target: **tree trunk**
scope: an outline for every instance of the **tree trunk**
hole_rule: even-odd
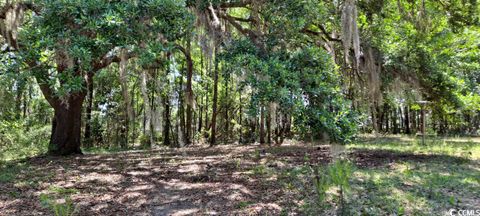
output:
[[[201,132],[203,124],[202,125],[203,121],[203,106],[199,106],[198,122],[198,126],[197,131],[199,133]],[[200,99],[201,101],[203,98],[203,96],[201,96]]]
[[[177,143],[180,144],[176,147],[184,147],[186,143],[187,135],[186,123],[185,118],[185,109],[184,102],[183,97],[184,99],[183,88],[183,78],[181,78],[180,80],[179,78],[178,94],[179,96],[177,106],[178,104],[177,125],[177,136],[178,138]],[[178,128],[179,129],[181,130],[179,132]]]
[[[393,128],[393,132],[394,134],[398,134],[399,132],[399,124],[397,123],[399,123],[398,119],[399,121],[398,109],[396,108],[395,107],[392,111],[392,118]]]
[[[15,103],[15,107],[16,111],[17,111],[15,115],[15,119],[19,120],[21,116],[20,117],[20,113],[22,102],[23,88],[24,84],[21,84],[20,81],[17,81],[16,86],[17,84],[16,94]]]
[[[120,81],[123,99],[124,99],[124,106],[125,112],[123,125],[124,129],[124,140],[122,140],[122,147],[124,148],[128,147],[128,142],[129,128],[130,122],[133,122],[133,110],[130,101],[130,96],[128,90],[128,88],[127,65],[128,58],[127,57],[127,52],[124,48],[120,55],[121,60],[120,63],[120,70],[119,68],[120,76]]]
[[[141,75],[140,88],[141,86],[141,92],[144,103],[145,111],[144,109],[145,129],[145,133],[144,135],[148,138],[144,144],[148,147],[151,147],[154,142],[154,137],[153,132],[154,130],[152,118],[152,110],[150,104],[150,99],[148,95],[148,90],[147,86],[148,82],[147,72],[144,70],[142,70]]]
[[[187,43],[187,47],[184,53],[186,58],[187,68],[187,80],[185,92],[187,94],[185,95],[186,101],[186,126],[185,137],[184,137],[186,145],[190,145],[192,142],[192,119],[193,107],[194,99],[193,101],[194,96],[192,88],[193,65],[193,61],[191,57],[191,44],[190,37]]]
[[[165,146],[169,146],[171,145],[170,136],[170,128],[171,124],[170,119],[170,105],[169,98],[167,94],[164,94],[162,98],[164,107],[164,119],[163,138],[163,143]]]
[[[410,119],[409,108],[410,107],[406,106],[405,105],[404,118],[405,124],[404,122],[405,129],[405,133],[407,134],[411,134],[410,125]]]
[[[385,118],[385,132],[388,133],[390,129],[389,120],[390,115],[389,114],[390,112],[389,105],[385,104],[384,110]]]
[[[200,133],[202,129],[203,125],[203,105],[204,107],[203,100],[203,95],[199,95],[198,97],[197,95],[197,101],[199,105],[198,122],[198,127],[197,132]],[[202,81],[200,82],[200,86],[203,86],[203,78],[204,61],[203,52],[201,52],[200,61],[200,77]]]
[[[212,108],[211,133],[210,142],[210,146],[214,146],[216,142],[216,124],[217,110],[218,90],[218,56],[216,55],[217,53],[217,46],[215,49],[215,59],[214,78],[213,95]]]
[[[225,121],[225,140],[227,143],[230,137],[229,136],[230,121],[229,123],[229,108],[230,110],[229,103],[229,93],[228,95],[229,89],[229,80],[227,79],[225,79],[225,111],[224,115]]]
[[[292,127],[292,116],[288,114],[285,114],[286,123],[284,131],[284,135],[285,137],[292,138],[293,136],[292,129],[291,131]]]
[[[85,130],[84,133],[85,147],[92,147],[93,141],[91,135],[92,135],[91,126],[92,113],[93,103],[93,93],[94,89],[93,80],[90,76],[87,82],[88,98],[86,110]]]
[[[267,142],[270,146],[272,142],[271,137],[271,130],[272,124],[271,119],[272,109],[270,104],[269,109],[266,116],[266,121],[267,137]]]
[[[379,132],[378,119],[377,105],[377,102],[374,102],[371,108],[372,119],[373,133],[376,137]]]
[[[60,155],[81,154],[81,116],[82,106],[85,96],[84,92],[79,94],[75,94],[69,97],[67,104],[63,103],[57,104],[57,106],[54,106],[54,116],[52,124],[52,132],[48,152],[53,155]]]
[[[259,139],[260,144],[264,144],[265,142],[265,131],[264,118],[265,120],[264,108],[262,105],[260,108],[260,118],[259,125],[260,123],[259,127],[260,131],[259,132],[259,137],[260,135]]]
[[[207,136],[207,131],[208,131],[210,127],[209,122],[209,115],[208,111],[209,103],[209,83],[210,83],[207,79],[206,83],[205,94],[206,94],[205,103],[205,122],[204,120],[205,128],[205,138],[209,138]],[[207,70],[207,76],[210,76],[211,74],[210,69],[211,71],[211,60],[209,60],[206,65],[207,65],[206,72]]]
[[[416,116],[416,112],[415,110],[411,110],[410,113],[411,115],[410,119],[411,117],[411,124],[410,129],[411,127],[411,132],[412,134],[416,134],[417,132],[417,125]]]
[[[244,141],[243,124],[243,117],[242,119],[243,114],[242,111],[243,113],[242,94],[240,90],[239,91],[239,127],[240,125],[239,134],[239,143],[243,143]]]

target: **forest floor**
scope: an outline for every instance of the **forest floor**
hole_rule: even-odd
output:
[[[245,146],[228,145],[211,148],[200,146],[178,149],[161,148],[147,151],[129,151],[109,153],[92,153],[80,156],[62,157],[40,157],[6,163],[0,167],[0,215],[67,215],[72,213],[76,215],[263,215],[316,215],[320,212],[334,215],[338,208],[335,191],[331,191],[323,204],[316,202],[312,170],[316,167],[324,167],[332,161],[330,145],[310,145],[295,143],[274,147],[254,145]],[[350,189],[345,194],[345,210],[351,215],[443,215],[450,209],[480,209],[480,139],[429,139],[426,145],[421,145],[418,140],[410,137],[389,137],[380,138],[364,137],[354,144],[348,145],[345,157],[355,165],[350,181]]]

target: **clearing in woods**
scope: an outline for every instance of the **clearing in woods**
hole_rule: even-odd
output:
[[[330,163],[332,159],[329,145],[308,145],[297,143],[291,143],[280,147],[227,145],[212,148],[195,146],[183,149],[170,149],[164,148],[148,151],[134,151],[103,153],[92,153],[81,156],[59,157],[40,157],[4,164],[0,176],[0,212],[4,215],[50,215],[52,211],[72,212],[76,215],[210,215],[240,214],[244,215],[297,213],[302,214],[315,214],[315,191],[312,181],[312,169]],[[344,157],[353,162],[355,168],[350,179],[351,188],[346,196],[346,209],[353,214],[442,214],[451,208],[464,209],[478,208],[480,200],[480,168],[479,164],[480,140],[429,139],[425,147],[411,137],[364,138],[348,147]],[[335,212],[338,207],[334,198],[327,200],[323,211]]]

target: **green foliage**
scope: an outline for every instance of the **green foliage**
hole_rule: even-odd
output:
[[[345,160],[338,160],[328,167],[328,173],[330,180],[333,185],[338,187],[342,190],[347,191],[350,189],[350,185],[349,181],[353,172],[352,164],[349,162]]]
[[[255,204],[251,201],[242,201],[237,204],[237,208],[242,209],[248,207],[250,205]]]
[[[12,122],[6,121],[0,121],[0,161],[4,161],[15,160],[33,156],[40,154],[45,153],[47,149],[50,133],[50,126],[34,126],[25,130],[24,124],[26,123],[16,121]]]
[[[227,71],[231,71],[245,77],[245,83],[254,89],[251,99],[250,113],[258,113],[258,107],[270,103],[278,103],[284,112],[293,112],[296,124],[304,134],[320,131],[327,131],[334,141],[345,143],[350,142],[352,137],[356,132],[356,124],[355,115],[349,108],[349,103],[343,97],[341,91],[340,75],[329,55],[322,49],[310,47],[293,52],[287,52],[283,51],[271,52],[266,57],[250,40],[239,40],[231,43],[222,54],[222,59],[226,61]]]
[[[352,112],[347,101],[343,97],[341,93],[340,80],[340,76],[333,63],[330,56],[320,49],[316,48],[308,48],[300,51],[294,55],[291,65],[291,71],[297,71],[300,76],[301,90],[303,94],[296,105],[303,105],[296,113],[296,123],[301,127],[301,131],[315,132],[318,131],[326,131],[334,141],[345,143],[349,143],[356,132],[356,114]]]
[[[327,192],[332,186],[338,188],[339,191],[338,196],[340,200],[339,206],[339,211],[343,214],[345,209],[344,202],[346,193],[350,190],[350,185],[351,177],[353,173],[353,166],[349,161],[345,160],[338,160],[331,164],[326,167],[316,167],[314,171],[315,175],[313,181],[317,197],[316,203],[321,207],[325,207],[326,200],[327,196]]]
[[[122,47],[131,49],[135,53],[148,53],[148,49],[139,48],[141,44],[156,40],[155,35],[161,34],[166,41],[174,41],[185,34],[192,26],[193,18],[187,10],[183,1],[172,0],[139,1],[117,2],[101,2],[89,0],[75,1],[54,1],[46,0],[36,2],[40,12],[37,16],[30,17],[30,22],[27,22],[20,33],[20,40],[25,49],[21,51],[22,59],[26,64],[33,61],[41,64],[32,68],[37,79],[48,84],[55,90],[55,94],[62,97],[85,89],[83,77],[78,73],[89,73],[101,69],[96,66],[105,56],[114,54],[115,50]],[[143,20],[150,20],[148,26]],[[28,71],[31,65],[26,65]],[[149,58],[156,58],[154,55]],[[56,67],[62,63],[61,67]]]
[[[262,164],[261,165],[257,165],[253,167],[252,171],[253,175],[259,176],[263,176],[269,174],[269,168]]]
[[[78,193],[77,189],[66,188],[51,186],[49,189],[50,194],[40,194],[40,201],[44,207],[48,208],[52,211],[55,216],[70,216],[74,215],[77,209],[71,197],[74,194]]]
[[[19,162],[20,163],[12,163],[8,162],[4,164],[3,165],[3,161],[0,160],[0,183],[6,183],[13,182],[16,178],[18,174],[19,174],[21,170],[25,170],[28,168],[28,164]]]
[[[316,175],[314,179],[314,185],[316,192],[317,198],[316,202],[321,206],[323,205],[327,196],[327,190],[329,189],[330,185],[328,175],[326,175],[322,172],[317,174]]]
[[[63,202],[57,202],[57,200],[53,197],[46,194],[41,194],[40,196],[40,200],[43,206],[48,208],[52,211],[55,216],[70,216],[74,215],[75,211],[75,210],[73,202],[70,197],[65,197]]]
[[[363,167],[355,170],[355,176],[350,183],[350,191],[354,196],[349,203],[349,208],[358,210],[373,215],[395,214],[399,215],[403,212],[406,215],[424,214],[426,212],[445,212],[452,208],[467,208],[469,200],[478,195],[480,184],[475,179],[479,178],[479,173],[475,171],[475,162],[468,157],[458,154],[467,148],[473,152],[478,152],[478,142],[469,147],[460,140],[451,140],[452,143],[438,147],[420,147],[412,152],[413,145],[399,140],[386,140],[382,139],[377,142],[366,141],[361,143],[352,143],[351,148],[366,150],[372,152],[392,152],[391,158],[403,155],[402,159],[390,162],[388,166],[372,167]],[[423,156],[422,160],[414,159]]]

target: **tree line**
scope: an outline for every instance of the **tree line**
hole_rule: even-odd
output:
[[[241,0],[152,0],[118,1],[66,0],[15,1],[3,0],[0,7],[1,56],[0,81],[5,87],[0,90],[0,117],[3,122],[20,122],[24,131],[35,125],[51,124],[48,150],[51,154],[64,155],[81,153],[81,147],[129,147],[138,142],[147,148],[157,144],[181,148],[201,141],[215,146],[220,143],[241,143],[282,144],[286,139],[315,140],[319,139],[342,143],[350,142],[361,132],[415,134],[423,125],[420,101],[429,101],[425,108],[429,127],[433,134],[477,135],[480,123],[480,66],[478,62],[479,44],[479,6],[476,1],[380,0],[367,1],[359,0],[330,1],[268,0],[259,1]]]

